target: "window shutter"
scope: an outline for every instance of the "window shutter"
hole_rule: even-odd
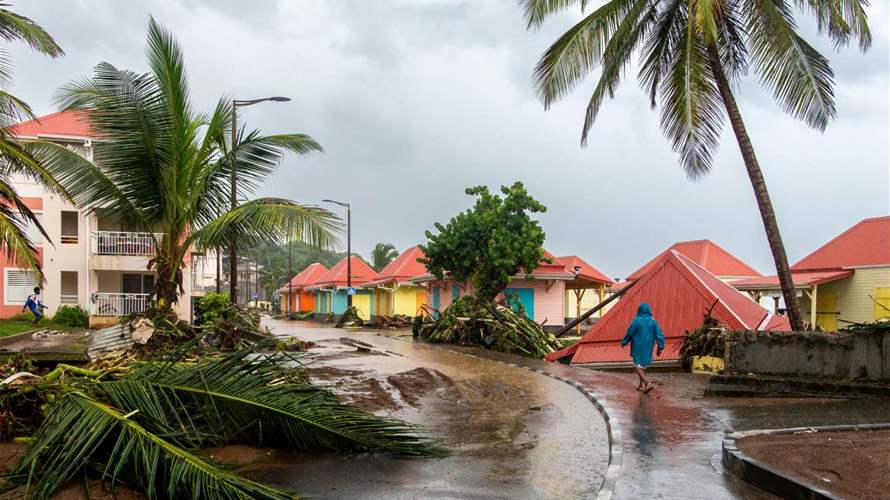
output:
[[[37,286],[37,281],[33,272],[29,270],[19,269],[8,269],[5,270],[4,302],[8,305],[13,305],[24,304],[28,296],[33,292],[33,288]]]

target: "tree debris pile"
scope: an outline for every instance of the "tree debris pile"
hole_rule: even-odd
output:
[[[457,299],[444,311],[440,313],[424,305],[424,319],[417,329],[418,336],[428,342],[467,345],[476,345],[502,352],[517,354],[540,359],[557,349],[558,341],[552,334],[545,332],[541,326],[529,319],[522,313],[505,306],[480,299],[473,295],[467,295]]]
[[[0,491],[18,498],[48,498],[73,477],[99,477],[112,489],[124,483],[151,498],[294,498],[294,493],[255,482],[201,459],[199,449],[238,443],[294,449],[386,453],[401,456],[441,456],[448,453],[415,426],[343,404],[331,393],[308,383],[298,358],[282,352],[262,352],[272,340],[227,354],[208,356],[197,360],[137,361],[133,354],[114,353],[81,368],[61,364],[45,375],[10,376],[0,384],[0,399],[7,439],[24,435],[32,444],[14,471],[2,479]],[[19,415],[33,416],[27,423]]]
[[[724,358],[726,338],[728,333],[725,325],[709,314],[704,317],[702,325],[692,332],[686,331],[680,348],[681,362],[684,370],[688,371],[691,369],[693,356],[711,356]]]
[[[340,316],[336,325],[338,328],[347,327],[361,327],[364,323],[359,314],[358,310],[354,305],[346,309]]]

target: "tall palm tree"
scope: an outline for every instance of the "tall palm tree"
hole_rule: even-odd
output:
[[[237,208],[229,209],[229,182],[233,164],[238,172],[241,192],[254,192],[275,170],[283,150],[304,154],[322,149],[309,135],[293,134],[261,136],[258,131],[239,130],[234,146],[228,142],[233,107],[228,99],[220,99],[210,116],[195,113],[191,106],[183,58],[179,46],[171,34],[151,19],[149,25],[147,55],[151,71],[145,74],[119,69],[106,62],[96,65],[94,77],[70,83],[60,90],[59,101],[63,109],[84,109],[98,140],[94,141],[94,163],[58,145],[36,142],[25,146],[42,160],[48,171],[66,188],[77,204],[89,212],[112,207],[121,218],[149,233],[160,233],[148,266],[158,273],[155,292],[160,306],[174,304],[182,290],[182,267],[192,247],[201,250],[225,248],[235,242],[246,248],[270,241],[281,241],[289,227],[294,238],[324,247],[333,245],[341,225],[335,215],[323,209],[276,198],[261,198],[243,202]]]
[[[12,67],[5,50],[0,47],[0,246],[4,247],[9,258],[33,270],[42,282],[43,277],[37,251],[27,234],[28,225],[33,226],[49,239],[40,222],[34,214],[24,203],[12,185],[12,176],[24,175],[38,180],[59,192],[58,186],[36,159],[12,139],[9,128],[20,120],[35,118],[29,106],[18,98],[4,90],[11,84]],[[6,3],[0,3],[0,38],[7,41],[22,41],[38,52],[51,57],[63,56],[63,51],[45,30],[28,18],[12,12]]]
[[[381,243],[376,244],[371,253],[372,268],[379,272],[390,263],[398,256],[398,253],[393,245],[389,243]]]
[[[833,73],[827,60],[798,34],[794,8],[815,15],[820,33],[824,33],[839,47],[856,40],[861,50],[867,50],[872,41],[862,0],[610,0],[590,13],[558,39],[542,56],[534,72],[536,89],[545,107],[568,94],[595,66],[603,67],[587,108],[581,140],[583,146],[605,96],[612,97],[633,54],[640,53],[639,79],[653,107],[660,101],[662,129],[679,155],[688,178],[698,178],[708,173],[724,122],[724,115],[728,115],[752,185],[778,273],[791,324],[796,331],[804,328],[782,239],[763,176],[733,93],[737,81],[746,74],[750,65],[788,113],[821,131],[835,115]],[[549,15],[573,5],[587,6],[588,0],[522,0],[529,29],[540,26]]]

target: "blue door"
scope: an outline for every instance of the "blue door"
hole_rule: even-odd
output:
[[[437,319],[438,317],[438,312],[440,305],[440,290],[438,287],[434,287],[432,293],[432,306],[435,311],[434,314]]]
[[[510,305],[514,310],[519,311],[521,306],[528,318],[534,320],[534,289],[530,288],[508,288],[503,291]]]
[[[338,314],[343,314],[347,307],[347,295],[345,290],[337,290],[333,292],[332,309],[331,313]]]
[[[460,286],[458,285],[453,285],[452,290],[452,300],[457,300],[460,296]]]

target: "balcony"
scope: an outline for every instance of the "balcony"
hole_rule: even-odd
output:
[[[162,233],[132,232],[104,231],[95,231],[92,235],[92,253],[99,255],[134,256],[146,256],[153,255],[156,249],[155,241],[162,238]]]
[[[95,316],[124,316],[140,312],[145,310],[151,305],[150,294],[140,293],[108,293],[98,292],[93,295],[93,302],[91,305],[91,314]]]

